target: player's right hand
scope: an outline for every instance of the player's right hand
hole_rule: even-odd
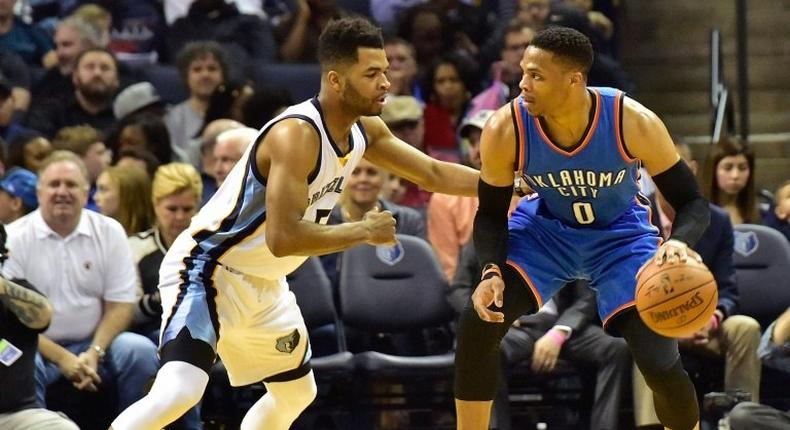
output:
[[[394,245],[396,242],[396,221],[390,211],[370,211],[365,214],[362,221],[367,231],[367,236],[366,243],[373,245]]]
[[[490,310],[489,308],[493,303],[498,307],[502,307],[503,303],[503,294],[505,286],[504,282],[500,276],[493,276],[480,282],[472,295],[472,302],[475,310],[483,321],[494,323],[500,323],[504,322],[504,313]]]

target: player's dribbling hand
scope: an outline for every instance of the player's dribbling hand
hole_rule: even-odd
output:
[[[366,242],[372,245],[393,245],[397,242],[395,237],[396,229],[396,221],[391,212],[386,211],[370,211],[365,214],[362,221],[367,229],[368,236]]]
[[[482,320],[494,323],[500,323],[504,322],[504,313],[490,310],[489,307],[493,304],[501,308],[503,304],[503,293],[505,285],[500,276],[494,276],[480,282],[472,295],[472,301],[474,308]]]
[[[664,242],[659,248],[655,255],[654,259],[659,267],[665,263],[674,264],[678,262],[686,263],[689,257],[690,257],[700,263],[702,262],[702,258],[684,242],[675,239],[671,239]]]

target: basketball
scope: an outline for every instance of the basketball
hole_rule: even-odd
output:
[[[708,323],[716,308],[718,300],[717,284],[712,274],[704,264],[690,258],[684,263],[665,263],[660,267],[652,260],[637,276],[636,305],[640,317],[651,330],[666,337],[683,338],[691,337]]]

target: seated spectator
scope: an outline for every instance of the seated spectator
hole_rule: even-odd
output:
[[[215,89],[210,97],[202,125],[199,130],[193,138],[199,137],[203,132],[206,126],[213,121],[219,119],[231,119],[237,121],[243,121],[243,115],[242,110],[244,105],[254,94],[254,90],[250,82],[234,81],[227,81],[221,84]]]
[[[120,91],[113,102],[113,113],[118,121],[124,121],[128,116],[144,113],[148,113],[162,118],[165,114],[164,103],[155,87],[150,82],[138,82],[127,87]]]
[[[8,152],[7,167],[20,167],[37,174],[43,162],[50,154],[53,150],[53,147],[49,140],[36,132],[28,130],[16,136],[8,142]]]
[[[446,54],[435,60],[426,74],[423,88],[427,103],[424,111],[425,127],[425,133],[424,142],[428,153],[432,156],[450,161],[460,161],[460,147],[456,132],[465,115],[471,96],[477,92],[476,73],[476,65],[458,54]]]
[[[20,134],[28,130],[19,123],[17,118],[19,117],[17,109],[16,97],[15,93],[16,89],[12,85],[1,72],[0,74],[0,136],[3,140],[8,141]],[[29,93],[27,96],[29,101]]]
[[[153,178],[154,175],[160,164],[156,157],[149,151],[138,147],[132,147],[123,149],[119,152],[115,166],[124,167],[134,167],[142,170],[147,173],[149,178]]]
[[[31,67],[41,67],[45,66],[44,59],[45,55],[53,49],[53,44],[49,37],[40,30],[26,23],[19,17],[15,16],[14,11],[16,0],[7,0],[0,2],[0,46],[17,54]]]
[[[26,125],[30,128],[40,132],[47,136],[52,136],[59,130],[64,127],[86,124],[103,131],[107,132],[116,121],[112,111],[112,103],[119,86],[118,64],[112,54],[104,49],[100,48],[92,48],[82,52],[77,58],[72,76],[75,89],[71,97],[60,102],[51,100],[45,103],[37,104],[31,107],[26,120]]]
[[[710,203],[711,216],[709,225],[693,249],[702,257],[704,263],[712,272],[718,288],[718,301],[716,310],[708,323],[691,338],[678,340],[684,361],[691,357],[704,362],[712,357],[723,358],[725,363],[724,390],[741,390],[751,393],[753,399],[758,402],[761,373],[761,364],[757,355],[757,350],[760,338],[760,324],[751,317],[738,314],[739,295],[733,259],[733,230],[729,215],[721,208]],[[637,425],[649,428],[660,424],[654,410],[651,393],[640,372],[634,371],[634,399]],[[659,191],[655,191],[659,213],[654,222],[659,225],[663,237],[668,239],[674,220],[675,212]],[[687,144],[679,144],[676,149],[692,171],[696,172],[696,165]]]
[[[174,58],[189,42],[205,40],[211,40],[220,44],[223,51],[227,53],[227,59],[234,65],[233,70],[245,70],[255,62],[271,62],[276,56],[277,50],[272,30],[268,22],[259,16],[240,13],[235,4],[229,3],[224,0],[198,0],[191,3],[188,15],[177,20],[171,25],[167,35],[167,43],[170,54]]]
[[[122,226],[128,236],[147,230],[153,225],[153,210],[150,199],[151,189],[151,179],[144,170],[134,167],[113,166],[101,173],[97,180],[97,190],[94,197],[101,213],[118,221]]]
[[[161,117],[151,113],[146,112],[128,116],[119,122],[113,133],[108,136],[108,146],[117,154],[128,148],[138,148],[152,153],[160,164],[166,164],[172,160],[172,148],[168,128]]]
[[[241,158],[246,150],[253,142],[258,133],[255,129],[245,127],[224,131],[216,137],[216,143],[213,150],[213,175],[216,179],[217,187],[220,187],[233,168]]]
[[[66,150],[75,154],[81,158],[87,169],[89,184],[89,193],[86,208],[97,212],[98,210],[93,197],[96,191],[96,181],[100,174],[110,166],[111,155],[104,144],[104,137],[100,131],[87,125],[81,125],[79,126],[67,127],[59,130],[53,139],[53,148],[60,150]]]
[[[69,16],[81,19],[92,26],[97,31],[101,38],[101,42],[100,46],[106,46],[109,44],[110,36],[110,28],[111,30],[113,20],[111,15],[106,8],[94,3],[86,3],[75,9]]]
[[[478,197],[454,196],[434,193],[429,202],[427,212],[428,238],[444,271],[448,281],[453,281],[461,250],[472,238],[473,223],[478,207]],[[465,164],[476,169],[481,167],[479,143],[483,128],[487,120],[494,114],[494,110],[482,110],[464,121],[459,131],[465,142]]]
[[[13,107],[12,111],[21,113],[26,111],[29,107],[31,99],[30,86],[31,88],[31,78],[29,68],[19,56],[10,51],[0,48],[0,73],[7,82],[3,84],[10,88],[10,93]]]
[[[390,37],[384,40],[384,48],[389,64],[389,68],[388,79],[391,85],[389,92],[392,95],[397,95],[414,96],[419,102],[424,102],[421,89],[418,80],[418,68],[416,58],[416,52],[414,46],[406,40],[399,37]]]
[[[156,63],[161,59],[166,59],[165,42],[166,27],[156,2],[133,0],[114,0],[110,1],[102,1],[102,5],[106,7],[111,16],[110,25],[107,29],[109,33],[109,48],[122,64],[141,67]]]
[[[145,335],[157,344],[162,311],[158,288],[159,278],[159,267],[167,251],[178,235],[189,226],[192,217],[197,213],[202,193],[202,184],[197,170],[191,165],[184,163],[170,163],[159,168],[154,176],[151,197],[155,214],[155,224],[151,229],[132,235],[128,239],[137,268],[140,280],[141,294],[135,313],[133,328],[135,332]]]
[[[411,96],[389,96],[381,114],[381,118],[387,125],[395,136],[419,150],[425,152],[424,140],[425,136],[425,126],[424,111],[422,106],[417,99]],[[419,210],[424,211],[432,193],[420,188],[416,185],[400,178],[392,180],[399,182],[398,186],[403,186],[403,194],[397,199],[392,199],[393,202]],[[385,188],[396,184],[385,184]]]
[[[26,215],[38,207],[38,201],[36,195],[36,189],[37,179],[36,175],[29,171],[18,167],[10,170],[6,176],[0,182],[0,225],[9,224],[18,219]]]
[[[43,408],[37,404],[35,392],[36,383],[34,375],[39,333],[46,330],[51,321],[53,310],[49,301],[27,282],[17,280],[13,282],[0,278],[0,339],[3,339],[2,362],[0,369],[0,384],[3,388],[3,395],[0,399],[0,428],[7,430],[36,429],[65,430],[79,430],[78,426],[60,414]],[[0,262],[5,255],[3,243],[5,239],[5,232],[0,230]]]
[[[381,197],[381,192],[386,174],[383,170],[366,159],[362,159],[349,176],[339,202],[329,214],[328,224],[337,224],[361,221],[369,211],[391,211],[396,221],[396,233],[415,236],[425,239],[426,235],[424,219],[420,213],[411,208],[395,204]],[[326,272],[333,284],[337,285],[342,253],[335,253],[320,257]]]
[[[412,44],[415,48],[418,67],[418,75],[423,76],[435,60],[441,56],[454,52],[455,42],[453,38],[455,32],[451,27],[446,15],[436,5],[424,2],[403,11],[399,16],[397,35]],[[428,95],[424,86],[422,90],[427,103]]]
[[[790,242],[790,179],[779,186],[774,193],[774,204],[772,210],[767,211],[763,217],[763,221],[764,225],[771,227],[780,231]]]
[[[216,145],[217,137],[225,131],[244,127],[244,125],[236,121],[228,119],[219,119],[213,121],[206,126],[201,136],[201,162],[200,169],[203,188],[203,193],[200,206],[206,203],[214,194],[218,188],[217,181],[214,170],[216,161],[214,154],[214,149]]]
[[[754,429],[765,430],[781,430],[790,428],[790,411],[781,411],[772,407],[754,402],[744,402],[735,406],[728,416],[730,430],[750,430]],[[790,307],[765,330],[760,343],[759,354],[766,365],[790,374]]]
[[[146,337],[124,331],[131,320],[136,299],[135,291],[136,277],[134,265],[123,229],[118,222],[95,212],[84,210],[89,190],[87,170],[79,157],[66,151],[56,151],[45,161],[40,173],[38,195],[40,208],[9,226],[9,248],[14,250],[3,268],[4,278],[25,278],[50,297],[54,311],[51,325],[39,338],[40,355],[36,355],[36,396],[39,405],[44,405],[48,385],[65,376],[78,390],[96,390],[106,385],[117,389],[118,407],[122,410],[142,396],[147,384],[157,371],[156,346]]]
[[[96,28],[89,23],[78,17],[67,17],[58,23],[54,36],[57,64],[48,70],[35,84],[33,88],[33,98],[32,105],[46,104],[52,101],[63,103],[73,97],[74,87],[72,77],[76,60],[79,55],[86,50],[96,48],[103,48],[107,46],[107,42]]]
[[[178,55],[177,66],[181,78],[188,88],[189,92],[189,98],[183,102],[171,107],[164,118],[170,134],[172,149],[175,160],[186,162],[196,166],[200,166],[199,149],[193,139],[202,126],[212,93],[228,76],[228,67],[220,46],[215,42],[192,42],[185,45]]]
[[[754,175],[755,159],[753,150],[747,145],[734,137],[722,136],[720,142],[711,146],[705,162],[702,179],[702,189],[711,203],[721,207],[728,212],[733,225],[748,223],[758,223],[760,219],[754,183]]]

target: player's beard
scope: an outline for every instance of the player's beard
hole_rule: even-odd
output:
[[[344,104],[350,109],[360,116],[365,116],[378,115],[381,113],[381,109],[376,109],[374,101],[363,96],[354,88],[351,82],[347,82],[342,95]]]

